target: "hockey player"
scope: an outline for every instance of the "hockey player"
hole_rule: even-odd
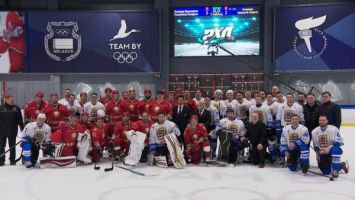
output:
[[[280,104],[273,99],[272,93],[267,93],[266,96],[266,100],[264,104],[265,105],[270,109],[272,117],[272,121],[269,124],[267,136],[268,145],[268,149],[270,156],[271,162],[277,161],[276,160],[279,153],[280,137],[278,139],[276,136],[276,118],[278,110]]]
[[[203,151],[206,162],[210,162],[210,152],[211,150],[208,138],[208,133],[204,125],[200,123],[199,125],[198,121],[198,117],[195,115],[193,115],[189,124],[186,128],[184,132],[184,139],[186,148],[184,154],[185,154],[185,158],[191,158],[191,162],[194,164],[199,164],[201,161],[201,154]]]
[[[237,114],[237,105],[236,101],[237,102],[234,98],[234,94],[233,90],[230,90],[226,91],[226,97],[227,99],[225,101],[226,109],[229,110],[227,109],[232,109],[234,112],[234,118],[238,116],[236,116]],[[223,116],[226,116],[226,113],[224,113]]]
[[[287,125],[283,128],[282,134],[280,142],[281,144],[280,148],[281,160],[281,165],[284,165],[285,157],[287,158],[287,162],[288,168],[292,171],[298,171],[298,160],[303,173],[306,173],[309,168],[309,149],[308,145],[310,141],[310,136],[307,128],[303,125],[299,123],[300,117],[296,114],[291,114],[291,123]]]
[[[60,99],[58,102],[59,104],[63,104],[61,105],[67,106],[70,96],[72,93],[71,89],[69,88],[67,88],[64,93],[64,98]]]
[[[199,89],[195,91],[195,98],[192,99],[195,101],[196,105],[199,105],[197,104],[201,102],[205,100],[204,99],[202,96],[201,89],[200,91]]]
[[[242,137],[244,137],[246,132],[245,127],[243,123],[240,119],[235,119],[233,118],[234,114],[233,110],[229,109],[228,111],[227,109],[227,117],[220,120],[220,121],[216,127],[215,132],[217,135],[219,139],[220,143],[220,154],[223,154],[217,156],[225,156],[227,159],[228,164],[232,164],[236,162],[239,156],[238,154],[242,151],[243,147],[242,143],[240,139]]]
[[[98,117],[97,116],[94,120],[95,124],[94,128],[90,131],[90,133],[92,144],[92,149],[90,154],[92,158],[92,162],[96,163],[97,162],[99,161],[103,154],[103,150],[106,140],[105,135],[104,118]]]
[[[97,101],[97,93],[93,92],[95,93],[91,93],[91,98],[90,102],[87,102],[84,106],[84,107],[83,111],[89,113],[89,121],[92,122],[97,116],[97,114],[98,110],[102,110],[105,111],[105,108],[103,104]]]
[[[164,99],[164,94],[162,91],[158,91],[160,92],[157,92],[157,99],[156,103],[151,106],[150,111],[151,119],[155,122],[159,121],[158,120],[158,114],[162,112],[166,115],[168,119],[171,119],[173,114],[172,113],[172,108],[168,102],[168,101]]]
[[[250,102],[251,105],[255,105],[255,100],[256,99],[252,98],[252,92],[248,90],[246,91],[245,92],[244,97],[245,95],[245,100]]]
[[[313,146],[316,153],[316,157],[318,164],[318,166],[324,175],[332,174],[332,178],[338,178],[339,170],[343,170],[348,174],[348,169],[346,163],[341,161],[341,156],[343,152],[341,147],[344,143],[342,137],[340,136],[339,129],[332,125],[328,125],[328,121],[326,115],[321,115],[319,118],[319,126],[312,131]]]
[[[80,109],[79,110],[80,115],[83,111],[84,113],[84,106],[87,102],[87,93],[85,92],[81,92],[79,95],[79,100],[75,100],[75,102],[76,106]]]
[[[40,114],[39,113],[35,122],[31,122],[26,125],[22,133],[22,145],[21,145],[23,149],[23,162],[26,167],[32,167],[36,165],[39,155],[39,150],[42,148],[44,155],[49,155],[51,154],[53,149],[52,147],[50,138],[51,134],[51,128],[45,123],[46,119],[46,118],[45,114],[41,113]]]
[[[140,120],[142,118],[141,115],[145,112],[149,113],[152,105],[156,104],[156,100],[151,98],[151,93],[152,93],[150,89],[145,89],[144,92],[144,99],[140,100],[138,103],[138,112]]]
[[[25,34],[23,29],[24,23],[24,18],[21,14],[21,12],[12,12],[12,11],[7,13],[6,19],[6,23],[4,32],[0,40],[0,54],[4,53],[8,51],[10,63],[10,68],[9,72],[20,72],[24,70],[25,64]]]
[[[190,91],[189,90],[185,90],[183,94],[184,99],[184,103],[188,105],[191,109],[193,113],[196,112],[197,108],[195,101],[191,98],[190,93]]]
[[[79,126],[81,126],[83,130],[90,130],[94,128],[94,124],[93,124],[88,121],[89,115],[88,113],[84,112],[82,114],[81,112],[80,118],[77,123],[81,125]]]
[[[68,156],[76,156],[77,154],[77,141],[78,135],[79,133],[83,133],[85,131],[81,125],[77,123],[77,118],[74,116],[70,116],[68,122],[61,122],[59,126],[60,127],[56,132],[51,135],[51,140],[54,145],[59,145],[62,147],[59,147],[61,152],[59,156],[63,157]]]
[[[150,117],[149,113],[144,111],[141,116],[142,118],[142,120],[139,120],[137,123],[138,131],[139,131],[146,134],[147,136],[145,142],[144,141],[145,147],[142,154],[140,161],[142,163],[146,163],[147,161],[147,157],[149,150],[149,135],[150,129],[154,123],[155,122],[151,120]]]
[[[126,136],[126,132],[129,131],[133,130],[134,131],[138,130],[137,124],[134,122],[130,120],[130,113],[128,112],[124,112],[123,115],[122,121],[117,123],[114,129],[114,130],[113,134],[111,138],[113,142],[114,148],[114,153],[115,157],[118,157],[122,154],[127,155],[129,150],[130,142]]]
[[[71,116],[76,116],[74,117],[80,116],[80,107],[78,107],[78,106],[75,102],[75,96],[74,94],[70,94],[68,100],[68,105],[67,103],[66,107],[68,110]]]
[[[158,166],[163,166],[161,165],[167,166],[167,157],[169,153],[166,142],[165,141],[164,136],[168,134],[173,133],[178,137],[181,135],[180,131],[176,124],[173,122],[166,120],[166,114],[162,112],[158,114],[158,122],[157,122],[151,126],[149,137],[149,145],[151,153],[151,154],[155,156],[154,159],[155,159]]]
[[[248,123],[249,119],[249,109],[251,105],[251,103],[243,98],[243,93],[241,91],[237,91],[236,94],[236,98],[237,114],[238,118],[242,120],[244,124]]]
[[[263,122],[263,123],[269,127],[272,127],[273,120],[271,111],[269,107],[263,104],[262,105],[262,100],[261,96],[257,94],[255,97],[255,104],[250,107],[249,110],[249,121],[251,121],[251,114],[255,111],[259,113],[259,120]]]
[[[100,98],[100,103],[102,103],[106,108],[107,106],[107,105],[111,100],[112,102],[113,90],[110,88],[106,88],[104,92],[105,92],[105,96]]]
[[[47,103],[43,99],[44,95],[43,92],[39,91],[35,94],[35,98],[26,105],[24,110],[25,124],[36,121],[37,117],[38,114],[42,112]]]
[[[206,110],[210,111],[211,115],[211,123],[210,127],[206,127],[206,128],[208,131],[208,132],[214,129],[217,124],[218,123],[220,119],[217,108],[212,105],[211,103],[211,99],[210,97],[206,97],[204,98],[205,108]]]
[[[108,119],[111,128],[110,132],[113,133],[114,128],[117,123],[121,121],[122,121],[122,117],[123,109],[121,106],[122,101],[119,97],[119,91],[117,90],[113,90],[112,95],[113,93],[113,97],[112,101],[109,102],[106,107],[106,116],[107,114],[109,121]]]
[[[221,90],[219,89],[218,89],[215,91],[214,100],[211,101],[212,105],[213,105],[217,108],[220,118],[222,118],[226,111],[226,107],[225,102],[221,99],[223,98],[223,94]]]
[[[53,132],[55,132],[58,128],[60,122],[68,120],[69,114],[69,112],[67,108],[63,105],[59,103],[58,102],[58,94],[54,92],[50,94],[50,102],[44,107],[43,112],[46,116],[47,118],[47,122]]]
[[[288,93],[287,96],[287,102],[284,104],[280,104],[280,105],[277,112],[276,123],[276,136],[279,138],[281,136],[282,128],[291,123],[291,119],[294,114],[297,114],[299,117],[299,124],[300,122],[303,126],[305,123],[304,118],[303,107],[301,106],[297,103],[296,104],[294,100],[294,96],[292,93]]]
[[[136,94],[135,90],[132,89],[128,91],[128,99],[127,99],[122,102],[122,107],[124,111],[124,112],[128,112],[130,115],[130,120],[134,122],[138,120],[138,100],[136,98]]]

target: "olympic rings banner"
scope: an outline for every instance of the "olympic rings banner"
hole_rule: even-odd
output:
[[[130,72],[160,72],[160,38],[159,13],[155,11],[133,12],[127,12],[61,11],[29,11],[27,14],[27,50],[28,72],[43,73],[106,73],[111,72],[115,73]]]
[[[337,70],[355,70],[355,3],[348,3],[346,4],[319,6],[295,7],[284,7],[278,8],[276,12],[275,39],[275,71],[304,71]]]

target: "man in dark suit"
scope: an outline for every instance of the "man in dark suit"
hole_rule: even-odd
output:
[[[184,133],[184,131],[189,122],[192,112],[191,108],[186,104],[184,104],[184,98],[182,95],[177,97],[177,104],[173,109],[173,117],[172,121],[177,125],[181,133],[183,133]],[[181,142],[183,137],[182,135],[184,134],[181,134],[181,135],[179,139]]]
[[[205,108],[205,103],[202,101],[197,104],[197,111],[196,115],[198,116],[198,123],[200,123],[204,124],[205,128],[208,129],[209,129],[209,126],[210,128],[212,122],[211,121],[211,112]]]
[[[328,124],[336,126],[339,129],[341,125],[341,110],[339,105],[335,103],[331,102],[331,93],[327,91],[326,91],[322,93],[322,100],[323,102],[320,107],[320,115],[326,115],[328,120]]]
[[[22,131],[24,127],[23,120],[21,112],[21,110],[16,104],[15,106],[14,97],[10,95],[9,95],[5,97],[5,101],[4,105],[0,106],[0,155],[4,153],[6,145],[6,141],[8,141],[9,148],[16,144],[16,139],[18,132],[18,128],[19,126],[21,131]],[[16,148],[12,148],[10,152],[10,165],[15,165]],[[0,158],[0,166],[3,166],[5,162],[5,155],[1,157]]]

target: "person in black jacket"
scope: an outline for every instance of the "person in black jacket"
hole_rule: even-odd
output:
[[[312,93],[308,93],[307,96],[306,100],[307,102],[303,107],[305,123],[305,125],[310,133],[312,132],[312,130],[319,126],[320,107],[320,103],[316,101],[315,95]]]
[[[320,115],[326,115],[328,120],[328,124],[336,126],[339,130],[341,123],[341,110],[339,105],[332,102],[331,101],[331,93],[327,91],[326,91],[322,93],[322,100],[323,102],[320,108]]]
[[[246,133],[245,138],[241,138],[242,141],[247,139],[250,141],[252,148],[252,157],[254,165],[258,165],[259,163],[259,168],[263,168],[265,165],[265,158],[267,143],[267,130],[265,124],[261,121],[259,120],[259,116],[258,112],[254,111],[252,114],[251,119],[252,121],[248,123],[247,127],[246,128]]]
[[[10,148],[11,147],[16,144],[16,138],[18,131],[18,126],[20,126],[21,131],[22,131],[24,127],[22,115],[20,108],[14,104],[14,100],[13,96],[9,95],[5,97],[5,101],[4,105],[0,106],[0,155],[4,153],[6,145],[6,140],[8,140],[8,144]],[[10,152],[10,165],[15,165],[16,148],[12,148]],[[3,166],[5,162],[5,155],[0,158],[0,166]]]
[[[200,123],[204,124],[205,128],[208,130],[210,128],[211,124],[211,112],[205,108],[205,103],[202,101],[197,104],[197,111],[196,115],[198,116],[198,123]]]
[[[177,105],[173,107],[173,113],[172,120],[178,127],[181,133],[184,133],[184,131],[189,122],[190,118],[192,115],[192,111],[190,107],[186,104],[184,104],[184,97],[181,95],[177,97]],[[181,141],[183,141],[183,136],[181,135],[178,139]]]

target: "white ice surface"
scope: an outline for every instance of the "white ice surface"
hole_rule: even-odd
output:
[[[84,200],[100,200],[135,199],[144,200],[148,199],[157,200],[165,200],[172,199],[181,200],[242,199],[261,200],[266,199],[295,200],[307,199],[316,200],[344,200],[355,199],[355,150],[355,128],[343,127],[341,132],[345,142],[343,160],[348,160],[350,164],[350,174],[341,173],[339,178],[331,183],[327,178],[310,174],[304,177],[301,172],[291,173],[285,168],[272,167],[268,163],[263,170],[245,163],[232,168],[195,166],[190,166],[185,169],[161,169],[154,167],[145,167],[138,170],[145,173],[154,173],[161,171],[159,175],[150,177],[141,177],[118,168],[111,172],[104,173],[103,169],[110,166],[110,162],[100,163],[101,171],[95,171],[92,165],[68,169],[41,169],[37,168],[27,169],[19,163],[15,166],[9,166],[7,161],[6,166],[0,168],[0,200],[67,200],[71,199]],[[311,153],[311,169],[317,171],[314,154]]]

